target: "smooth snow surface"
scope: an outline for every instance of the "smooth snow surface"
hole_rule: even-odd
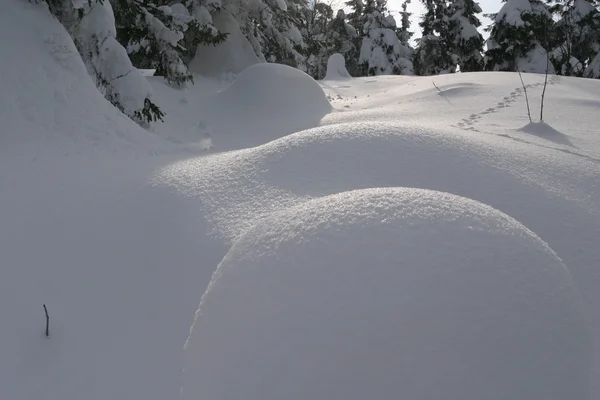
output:
[[[258,147],[189,159],[165,168],[156,178],[159,183],[174,187],[196,201],[214,230],[214,236],[233,244],[248,231],[272,215],[320,197],[356,189],[384,187],[414,187],[446,192],[476,200],[510,215],[545,240],[567,265],[584,297],[587,321],[594,335],[593,354],[597,353],[600,343],[600,322],[595,311],[600,299],[598,295],[600,250],[595,243],[600,231],[600,193],[597,183],[600,176],[600,146],[593,127],[597,123],[595,95],[599,82],[574,79],[551,77],[546,91],[545,123],[564,136],[536,133],[523,129],[528,119],[518,75],[509,73],[465,73],[431,78],[411,77],[382,77],[320,82],[336,111],[325,116],[319,127],[292,134]],[[539,99],[544,81],[544,75],[524,74],[534,116],[539,114]],[[189,347],[186,357],[191,364],[200,356]],[[196,326],[191,336],[198,335],[201,324]]]
[[[244,70],[230,86],[217,95],[206,111],[213,134],[213,144],[218,149],[230,149],[257,146],[293,132],[318,125],[320,121],[332,108],[319,84],[306,74],[298,69],[282,65],[261,63],[253,65]]]
[[[467,73],[430,77],[386,76],[316,82],[299,71],[275,65],[251,66],[235,82],[195,76],[195,84],[176,90],[159,77],[148,77],[155,101],[167,114],[164,122],[144,130],[109,104],[92,81],[68,34],[40,2],[2,0],[0,8],[0,106],[0,260],[3,268],[0,283],[0,398],[15,400],[175,399],[182,393],[202,395],[192,375],[181,373],[205,366],[197,351],[207,334],[215,333],[219,346],[236,333],[219,330],[220,323],[259,329],[259,337],[283,339],[269,328],[278,314],[293,340],[305,330],[312,344],[333,340],[332,333],[311,324],[310,316],[280,313],[310,303],[319,322],[336,303],[315,303],[322,298],[344,302],[322,326],[352,327],[336,338],[340,345],[357,344],[347,355],[375,361],[373,372],[383,365],[400,366],[408,360],[381,356],[381,351],[413,355],[416,386],[406,385],[392,396],[438,390],[471,390],[485,398],[511,390],[503,382],[514,382],[515,374],[502,368],[505,360],[521,360],[516,351],[539,329],[546,329],[524,354],[544,346],[547,365],[523,374],[523,387],[537,390],[563,368],[572,367],[562,376],[569,399],[583,400],[584,339],[564,348],[580,336],[572,286],[558,256],[570,272],[583,298],[584,316],[591,333],[593,365],[591,399],[600,398],[600,245],[600,140],[597,133],[600,81],[549,77],[543,123],[529,124],[519,76],[511,73]],[[447,250],[444,243],[463,249],[483,244],[502,250],[495,258],[483,256],[481,249],[450,254],[440,275],[409,274],[429,297],[390,289],[408,284],[395,272],[410,271],[410,265],[383,262],[422,260],[424,265]],[[281,349],[277,356],[297,359],[296,370],[315,355],[323,379],[350,381],[346,375],[368,367],[363,363],[340,362],[335,372],[326,367],[342,348],[328,345],[321,355],[313,348],[292,353],[303,343]],[[406,318],[406,309],[439,303],[456,319],[487,330],[467,345],[460,339],[475,334],[445,315],[433,320],[414,312],[409,323],[399,324],[387,307],[400,299],[398,318]],[[228,377],[234,391],[254,379],[262,380],[265,390],[285,390],[283,381],[272,381],[264,363]],[[247,335],[221,351],[214,367],[232,368],[243,352],[255,351],[258,341]],[[206,295],[208,315],[216,326],[206,328],[201,316],[190,335],[195,310],[219,262],[230,275],[215,276],[214,291]],[[245,317],[237,321],[211,313],[222,302],[265,317],[264,329]],[[444,344],[451,340],[470,349],[464,363],[456,363],[433,385],[436,357],[443,367],[457,350]],[[544,75],[524,74],[534,118],[538,116]],[[360,400],[388,391],[398,375],[366,373],[355,382],[383,382]],[[511,338],[516,347],[496,341],[484,350],[502,355],[485,361],[476,346],[506,333],[509,328],[524,335]],[[394,236],[439,244],[426,248],[415,246],[395,257],[407,244],[392,241]],[[379,306],[384,312],[335,322],[337,317]],[[265,263],[246,264],[259,275],[247,277],[238,261],[254,255]],[[268,232],[290,232],[272,239],[280,246],[263,253]],[[475,381],[469,368],[488,366],[486,380]],[[227,281],[249,287],[221,298]],[[50,338],[44,338],[44,302],[50,310]],[[404,348],[400,331],[415,344],[434,343],[431,347]],[[398,210],[419,210],[436,199],[423,213],[393,217]],[[376,321],[389,328],[364,337],[373,328],[363,321]],[[461,300],[475,313],[450,313]],[[281,364],[274,373],[289,379],[291,368]],[[323,269],[293,268],[306,259]],[[436,291],[424,290],[442,276],[448,276]],[[195,14],[210,20],[207,7],[195,7]],[[530,305],[522,307],[522,315],[503,307],[508,304]],[[263,284],[269,297],[259,298],[253,288]],[[269,343],[264,357],[272,357],[279,342]],[[500,271],[508,272],[486,287],[480,286]],[[298,272],[300,280],[289,285],[287,272]],[[318,259],[314,255],[336,249],[333,257]],[[252,309],[247,297],[270,308]],[[425,192],[388,187],[410,187],[450,193]],[[510,398],[532,399],[524,389]],[[321,226],[292,224],[319,219]],[[291,389],[305,378],[301,376],[288,381]],[[411,325],[444,329],[415,331]],[[508,311],[493,321],[489,312]],[[537,366],[541,359],[533,354],[529,366]],[[433,220],[418,220],[429,213],[440,217]],[[325,394],[326,385],[314,385],[315,390]],[[367,250],[359,254],[348,242]],[[485,302],[496,294],[499,302]]]
[[[429,400],[448,398],[468,400],[545,399],[549,400],[586,399],[588,383],[589,349],[576,288],[560,259],[539,238],[515,220],[481,203],[441,192],[403,188],[356,190],[312,201],[271,216],[241,235],[219,266],[201,304],[193,335],[189,344],[182,399],[315,400],[343,399],[348,400],[407,398]]]
[[[324,80],[334,80],[347,79],[351,77],[347,70],[345,66],[345,60],[343,55],[339,53],[335,53],[328,58],[326,75]]]

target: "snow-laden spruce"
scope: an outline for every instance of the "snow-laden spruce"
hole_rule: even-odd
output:
[[[553,12],[559,18],[552,30],[552,34],[555,39],[554,48],[550,54],[552,62],[557,73],[568,76],[582,76],[585,70],[600,50],[600,12],[587,0],[571,0],[557,4],[552,7]],[[594,77],[593,73],[585,76]]]
[[[188,70],[188,65],[195,54],[197,46],[201,44],[214,46],[222,42],[226,36],[213,28],[211,16],[205,8],[199,8],[193,16],[182,3],[174,3],[170,5],[159,5],[145,4],[135,0],[111,0],[117,19],[117,30],[119,42],[124,43],[132,60],[137,68],[155,69],[157,75],[162,76],[170,83],[179,86],[193,80],[192,76]]]
[[[491,29],[490,36],[487,42],[488,51],[486,53],[486,69],[494,71],[518,71],[541,73],[555,73],[548,52],[552,48],[550,32],[553,26],[552,15],[547,5],[539,0],[507,0],[495,17]]]
[[[192,15],[207,14],[206,17],[212,16],[216,28],[222,32],[231,32],[237,37],[227,45],[233,51],[243,49],[243,54],[247,54],[247,49],[252,48],[257,60],[280,63],[303,69],[305,65],[304,57],[297,49],[303,46],[302,36],[293,18],[292,9],[304,6],[305,2],[300,0],[296,2],[289,0],[269,0],[248,2],[244,0],[213,0],[205,2],[198,0],[190,0]],[[203,60],[193,61],[199,69],[206,64]],[[240,40],[240,33],[245,40]],[[196,58],[201,57],[198,53]]]
[[[139,122],[148,123],[162,118],[163,114],[155,104],[151,101],[152,91],[150,86],[144,77],[132,64],[125,49],[117,40],[117,35],[114,16],[110,2],[106,1],[93,0],[89,1],[51,0],[48,4],[50,10],[65,27],[71,36],[91,76],[106,98],[116,107],[131,118]]]
[[[411,49],[401,43],[397,35],[397,26],[394,17],[390,15],[385,15],[386,11],[385,2],[380,0],[369,0],[365,9],[365,21],[362,27],[363,36],[359,59],[359,64],[363,64],[368,75],[397,75],[401,74],[410,76],[413,72],[412,57],[413,53]]]

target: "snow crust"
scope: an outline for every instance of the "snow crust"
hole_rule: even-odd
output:
[[[328,58],[326,75],[324,79],[327,80],[334,80],[347,79],[351,77],[345,66],[345,60],[343,55],[339,53],[335,53]]]
[[[458,398],[466,400],[521,398],[524,393],[533,398],[585,400],[589,365],[589,349],[577,291],[563,263],[537,236],[513,219],[481,203],[445,193],[407,188],[355,190],[311,201],[270,216],[243,234],[220,264],[203,299],[187,350],[183,399],[205,399],[242,398],[250,400],[313,399],[417,398],[421,399]]]
[[[296,131],[318,125],[320,120],[333,109],[319,84],[308,75],[294,68],[283,65],[262,63],[253,65],[244,70],[231,85],[219,93],[206,111],[210,126],[214,133],[213,142],[216,148],[231,149],[256,146]]]

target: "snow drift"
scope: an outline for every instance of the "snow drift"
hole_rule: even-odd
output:
[[[529,398],[552,400],[586,399],[589,368],[588,340],[581,314],[579,297],[567,269],[546,244],[515,220],[483,204],[445,193],[414,189],[387,188],[347,192],[305,203],[267,218],[240,237],[219,266],[203,299],[188,347],[182,398],[267,400],[340,399],[351,400],[405,398],[431,400],[443,398],[503,400]]]
[[[244,70],[232,84],[217,95],[212,105],[206,110],[214,137],[213,142],[217,149],[236,149],[256,146],[278,138],[287,134],[318,125],[321,118],[330,112],[332,108],[319,84],[306,74],[294,68],[283,65],[262,63],[253,65]]]

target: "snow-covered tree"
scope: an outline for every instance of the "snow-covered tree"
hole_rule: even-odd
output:
[[[547,50],[554,48],[552,31],[554,22],[548,6],[538,0],[507,0],[499,12],[494,17],[494,21],[490,29],[490,36],[487,43],[486,62],[486,69],[497,71],[515,71],[519,68],[521,71],[543,73],[547,70],[551,73],[555,73],[552,64],[548,65],[549,55]]]
[[[424,0],[425,12],[420,23],[422,30],[422,37],[419,41],[413,60],[415,73],[419,75],[436,75],[442,73],[450,73],[455,72],[458,58],[453,51],[455,47],[457,29],[452,29],[458,22],[452,19],[452,15],[447,3],[445,0]]]
[[[410,40],[414,34],[414,33],[410,31],[411,24],[410,20],[412,13],[407,10],[408,6],[411,2],[411,0],[404,0],[402,4],[402,11],[400,12],[401,16],[401,24],[398,30],[398,37],[401,43],[405,46],[410,47]]]
[[[299,15],[297,19],[304,43],[303,54],[306,58],[306,72],[317,80],[325,75],[327,59],[331,53],[329,49],[333,44],[328,30],[333,17],[333,11],[330,5],[321,1],[315,0],[307,7],[299,8]]]
[[[365,65],[368,75],[399,74],[413,74],[413,66],[411,60],[413,53],[412,49],[402,44],[398,38],[396,22],[392,15],[385,15],[387,10],[385,0],[368,0],[365,4],[364,12],[367,19],[362,27],[364,36],[362,40],[359,62]]]
[[[364,36],[363,27],[366,22],[366,17],[364,13],[365,5],[363,0],[347,0],[345,3],[346,7],[349,11],[346,16],[349,25],[355,28],[357,34],[356,34],[352,40],[354,51],[346,60],[346,66],[349,72],[353,76],[365,76],[367,73],[362,63],[359,63],[360,51],[362,44],[362,40]]]
[[[274,62],[288,65],[300,68],[305,70],[305,61],[301,50],[304,45],[301,33],[298,27],[297,15],[292,11],[302,7],[307,7],[306,0],[297,0],[286,2],[286,0],[263,0],[262,7],[257,10],[256,29],[259,42],[261,46],[264,57],[269,62]]]
[[[589,78],[593,78],[600,79],[600,53],[598,53],[598,54],[588,65],[584,72],[583,76]]]
[[[208,10],[215,20],[217,16],[226,26],[216,26],[222,33],[237,32],[241,33],[253,49],[257,59],[280,63],[300,68],[305,70],[305,61],[302,51],[304,44],[297,20],[300,14],[299,9],[307,6],[306,0],[258,0],[254,1],[240,0],[186,0],[186,4],[192,11],[191,15],[206,14],[205,10]]]
[[[164,114],[159,109],[151,100],[152,90],[145,78],[132,64],[125,49],[118,43],[113,11],[109,2],[105,0],[48,0],[49,10],[63,25],[71,36],[86,66],[89,73],[96,82],[98,88],[113,105],[131,118],[141,123],[147,123],[161,119]]]
[[[339,53],[345,57],[347,71],[353,76],[358,76],[359,67],[358,60],[360,53],[360,48],[356,46],[356,40],[358,37],[358,33],[355,27],[346,22],[346,16],[343,9],[337,11],[336,17],[331,22],[328,28],[328,34],[332,44],[329,50],[330,54]]]
[[[225,35],[219,32],[213,27],[210,14],[206,8],[192,16],[186,6],[180,3],[175,3],[168,6],[166,0],[147,1],[137,0],[110,0],[115,11],[117,30],[117,38],[126,48],[134,65],[140,68],[156,69],[156,75],[163,76],[170,83],[178,86],[193,80],[187,66],[193,57],[198,44],[208,44],[215,45],[225,40]]]
[[[552,10],[559,19],[551,33],[556,37],[557,46],[551,53],[551,60],[558,74],[570,76],[582,76],[587,66],[600,50],[600,14],[593,4],[587,0],[567,0],[554,4]]]
[[[480,71],[483,69],[483,49],[484,39],[477,29],[482,24],[476,14],[483,12],[478,3],[473,0],[455,0],[450,4],[449,11],[450,15],[448,27],[448,39],[453,45],[451,51],[460,67],[461,72]]]

